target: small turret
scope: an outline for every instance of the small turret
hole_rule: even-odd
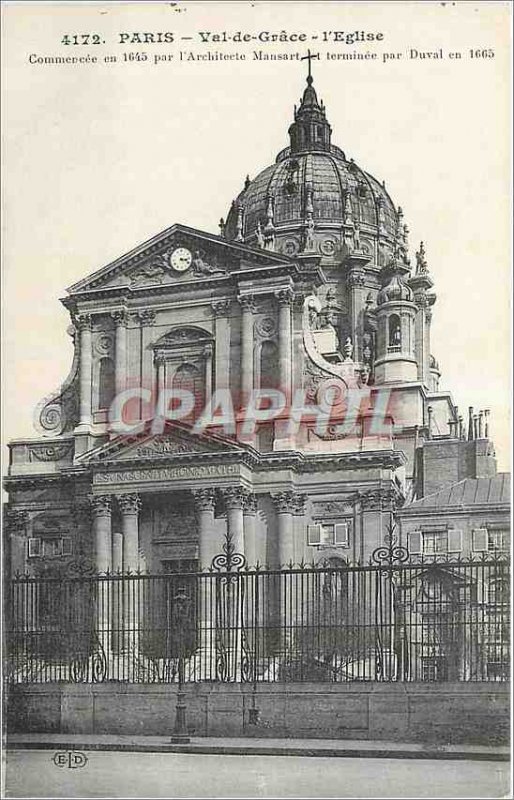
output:
[[[318,102],[311,72],[311,59],[318,57],[311,55],[310,50],[307,57],[308,67],[307,86],[305,90],[298,109],[295,106],[294,121],[289,129],[291,149],[291,154],[307,151],[331,151],[331,127],[326,118],[325,108],[323,104]]]

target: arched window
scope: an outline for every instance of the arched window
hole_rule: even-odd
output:
[[[173,378],[172,385],[173,389],[180,389],[191,393],[194,397],[194,410],[192,416],[196,419],[202,413],[205,400],[205,378],[202,372],[194,365],[187,362],[178,367]]]
[[[389,347],[401,347],[402,342],[401,329],[401,325],[399,315],[393,314],[389,317],[388,326],[388,339]]]
[[[98,382],[98,409],[108,409],[113,401],[115,394],[115,372],[113,360],[110,358],[102,358],[99,365]]]
[[[260,388],[268,388],[279,389],[279,371],[278,350],[275,343],[271,341],[264,341],[261,346],[260,359]]]

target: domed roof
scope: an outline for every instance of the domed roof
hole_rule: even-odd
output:
[[[384,186],[345,155],[341,149],[331,143],[331,128],[326,119],[324,105],[319,103],[309,74],[306,88],[299,109],[295,111],[295,119],[289,130],[291,144],[277,155],[275,162],[249,181],[233,203],[224,226],[224,234],[227,239],[235,239],[251,245],[263,246],[263,233],[273,230],[275,249],[294,255],[286,246],[291,244],[290,234],[303,229],[310,223],[314,230],[319,223],[325,232],[332,227],[334,231],[342,231],[345,226],[357,226],[362,234],[372,239],[379,235],[387,240],[394,241],[398,220],[396,209]]]
[[[413,297],[413,291],[403,280],[400,274],[394,273],[387,284],[378,292],[376,301],[378,306],[382,305],[388,302],[408,301],[412,303]]]

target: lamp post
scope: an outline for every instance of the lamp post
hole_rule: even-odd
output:
[[[187,735],[186,716],[186,707],[184,687],[185,638],[185,626],[187,617],[188,597],[184,587],[180,586],[174,598],[174,608],[177,625],[178,661],[178,686],[176,710],[174,730],[170,740],[173,743],[189,743],[191,738]]]

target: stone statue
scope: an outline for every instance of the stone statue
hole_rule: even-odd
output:
[[[310,251],[314,249],[314,235],[315,225],[314,221],[311,217],[307,222],[305,234],[305,242],[304,251]]]
[[[202,275],[211,274],[222,274],[226,272],[226,270],[210,265],[201,258],[200,251],[195,251],[194,256],[192,263],[194,273]]]
[[[265,245],[265,241],[260,221],[258,221],[257,224],[256,230],[257,244],[260,249],[264,249]]]
[[[343,348],[343,352],[345,359],[345,360],[350,361],[352,360],[353,352],[353,345],[350,337],[347,337]]]

